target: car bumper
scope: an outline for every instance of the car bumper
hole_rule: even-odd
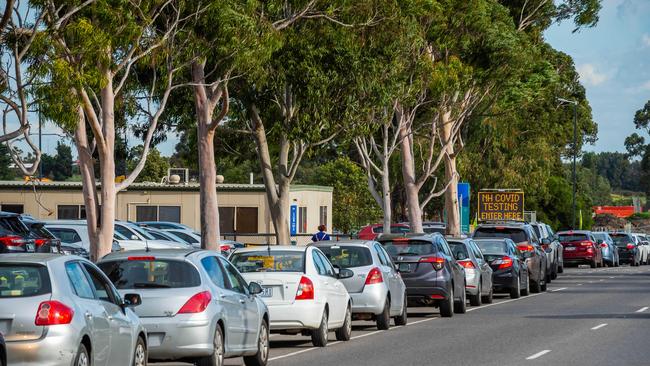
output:
[[[267,305],[269,311],[270,325],[270,330],[308,329],[317,329],[320,325],[324,308],[324,304],[308,300],[298,300],[291,304],[275,305]]]
[[[503,272],[494,272],[492,277],[493,283],[493,288],[495,292],[507,292],[516,287],[518,279],[517,275],[511,271],[505,271]]]
[[[49,332],[42,338],[37,340],[25,341],[6,341],[7,357],[8,365],[35,366],[69,366],[73,364],[79,344],[78,335],[67,332],[60,334],[56,334],[56,332]]]
[[[178,315],[174,317],[150,317],[141,318],[141,321],[147,332],[149,357],[153,359],[162,360],[176,359],[189,357],[210,356],[213,352],[214,325],[212,321],[212,317],[208,316],[197,318],[184,315]]]
[[[594,253],[577,253],[565,252],[564,255],[564,260],[565,262],[574,263],[590,263],[596,260],[598,256]]]
[[[355,314],[368,314],[366,313],[377,315],[382,313],[384,308],[388,292],[386,288],[383,284],[374,284],[372,285],[366,285],[362,293],[350,293],[352,305],[352,313]]]
[[[475,295],[478,293],[479,289],[480,276],[477,270],[475,269],[465,269],[466,288],[466,292],[470,294]]]

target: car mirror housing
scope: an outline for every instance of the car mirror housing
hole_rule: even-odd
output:
[[[250,294],[255,295],[259,294],[263,292],[263,290],[259,283],[255,282],[250,282],[248,286],[248,291],[249,289]]]
[[[551,241],[547,238],[545,238],[541,240],[541,243],[544,245],[550,245],[551,243]]]
[[[131,293],[130,294],[126,294],[124,297],[124,305],[128,307],[133,307],[138,306],[142,304],[142,300],[140,294]]]
[[[350,278],[354,276],[354,272],[352,270],[343,268],[339,271],[338,276],[339,279],[343,279]]]

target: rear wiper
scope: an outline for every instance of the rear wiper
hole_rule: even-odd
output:
[[[403,252],[396,254],[399,256],[412,256],[416,255],[415,253],[407,252]]]
[[[162,284],[152,283],[134,283],[133,287],[134,286],[136,288],[171,288],[171,286]]]

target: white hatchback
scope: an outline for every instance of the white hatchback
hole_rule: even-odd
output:
[[[242,274],[246,281],[259,283],[263,289],[261,296],[269,310],[270,326],[271,332],[290,334],[311,334],[313,346],[322,347],[327,345],[329,330],[335,330],[337,340],[346,341],[351,337],[351,300],[345,286],[338,279],[353,277],[353,272],[347,269],[338,269],[333,266],[321,250],[312,246],[303,247],[291,246],[270,246],[237,250],[231,255],[230,260]]]

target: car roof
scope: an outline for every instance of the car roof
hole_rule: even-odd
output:
[[[592,234],[592,232],[588,230],[564,230],[566,231],[561,231],[557,233],[558,235],[561,234]]]
[[[339,246],[343,245],[350,246],[358,246],[371,247],[377,241],[367,240],[343,240],[339,241],[321,241],[311,244],[317,247],[322,247]]]
[[[203,252],[207,252],[209,251],[198,249],[152,249],[148,250],[134,250],[117,252],[111,253],[103,257],[100,261],[113,260],[126,259],[130,257],[153,257],[167,259],[172,259],[185,258],[195,253]]]
[[[31,254],[17,253],[15,254],[2,254],[0,257],[0,262],[8,263],[20,263],[45,264],[59,260],[69,259],[75,256],[65,256],[60,254],[52,253],[37,253]]]
[[[262,250],[279,251],[277,250],[290,251],[303,252],[307,250],[311,245],[305,246],[281,245],[258,245],[253,247],[240,248],[235,251],[238,253],[253,252]]]
[[[402,233],[398,234],[383,234],[379,235],[377,239],[378,241],[387,240],[392,240],[400,238],[404,238],[416,240],[431,240],[439,236],[445,238],[439,233]]]
[[[475,238],[471,239],[474,240],[476,242],[493,241],[491,242],[498,241],[505,242],[509,240],[512,241],[512,239],[508,238],[502,238],[495,237],[491,238]]]
[[[447,241],[450,242],[461,242],[468,243],[472,241],[474,239],[467,237],[446,237]]]
[[[13,212],[0,211],[0,217],[20,217],[20,214],[12,213]]]

